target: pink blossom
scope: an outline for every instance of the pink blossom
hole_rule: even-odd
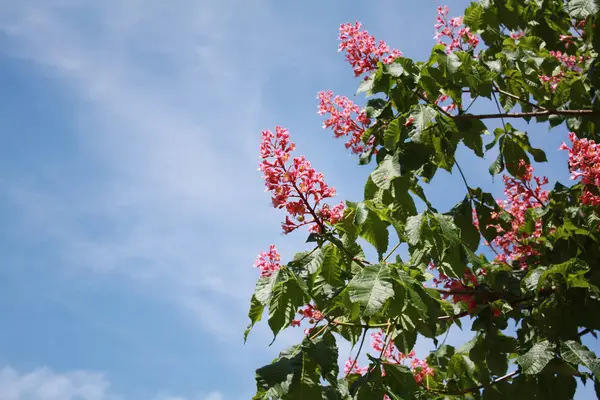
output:
[[[345,143],[346,148],[350,148],[354,154],[360,154],[365,151],[365,147],[362,142],[362,136],[371,123],[365,112],[357,105],[345,96],[337,96],[333,97],[333,91],[320,91],[317,97],[319,100],[318,114],[322,115],[328,114],[329,118],[324,121],[323,127],[332,129],[336,138],[345,137],[349,137],[349,140]]]
[[[446,112],[450,113],[450,112],[455,110],[457,107],[456,103],[449,101],[450,102],[444,105],[441,105],[441,103],[448,102],[448,100],[450,100],[449,96],[442,94],[434,101],[434,104],[438,105],[443,110]]]
[[[426,376],[434,376],[434,370],[429,367],[426,360],[419,360],[416,356],[414,350],[411,350],[407,356],[395,347],[394,343],[390,338],[386,338],[382,329],[371,334],[372,340],[372,348],[385,359],[385,363],[392,364],[402,364],[409,360],[410,360],[409,364],[418,383],[421,383]],[[382,373],[385,377],[385,370],[382,370]]]
[[[517,40],[524,36],[524,32],[522,31],[516,31],[518,32],[512,31],[509,36],[514,40]]]
[[[288,130],[277,126],[275,134],[268,130],[262,131],[262,140],[260,146],[262,161],[259,169],[264,173],[265,185],[272,195],[272,203],[275,208],[285,209],[288,214],[282,224],[283,230],[286,234],[304,225],[308,225],[311,232],[319,232],[325,223],[335,224],[343,215],[344,207],[343,203],[331,208],[322,201],[335,195],[335,189],[324,182],[323,174],[315,171],[304,156],[291,158],[291,153],[295,148],[295,144],[290,141]]]
[[[442,298],[446,299],[450,297],[454,303],[464,303],[467,307],[470,314],[477,305],[477,303],[474,296],[468,293],[462,293],[463,292],[467,292],[475,289],[478,284],[477,277],[473,274],[471,270],[466,270],[462,279],[451,278],[440,272],[437,278],[433,278],[433,282],[435,286],[443,285],[443,288],[449,291],[460,291],[461,293],[453,294],[445,293],[442,294]]]
[[[536,221],[533,232],[529,234],[518,230],[525,224],[525,216],[528,209],[544,207],[548,199],[548,192],[541,187],[548,183],[548,177],[533,177],[533,167],[521,160],[518,165],[521,175],[517,178],[503,176],[505,186],[504,193],[508,199],[496,201],[500,208],[511,216],[511,223],[510,230],[506,231],[499,225],[489,225],[495,228],[500,235],[492,241],[492,245],[499,249],[496,259],[501,262],[518,261],[523,269],[527,268],[527,257],[539,254],[529,242],[533,239],[539,238],[542,233],[542,227],[541,220]],[[499,218],[495,214],[492,218]]]
[[[583,204],[591,205],[596,207],[600,206],[600,195],[596,194],[600,185],[600,145],[593,140],[578,138],[574,132],[570,132],[568,137],[572,144],[570,148],[563,142],[560,147],[561,150],[568,150],[569,164],[572,180],[581,179],[581,184],[586,185],[581,200]]]
[[[448,54],[457,49],[462,50],[472,49],[478,46],[479,39],[476,35],[472,33],[468,27],[463,27],[463,17],[448,18],[449,12],[449,8],[446,6],[438,6],[437,11],[436,24],[434,25],[436,32],[434,39],[445,47]]]
[[[353,358],[350,357],[345,363],[344,374],[347,375],[351,373],[353,374],[357,374],[362,375],[368,372],[368,367],[362,367],[364,368],[359,367],[357,362],[355,362]]]
[[[350,23],[341,24],[339,37],[340,43],[337,51],[346,51],[346,60],[350,63],[353,68],[355,76],[359,76],[366,72],[375,70],[379,61],[388,64],[393,62],[397,58],[402,57],[402,53],[398,50],[392,49],[383,41],[376,42],[375,38],[366,31],[361,29],[362,27],[361,22],[357,22],[353,25]]]
[[[254,264],[255,267],[259,268],[262,277],[268,277],[274,272],[278,271],[281,267],[280,262],[281,258],[274,244],[270,246],[269,252],[261,251],[259,255]]]

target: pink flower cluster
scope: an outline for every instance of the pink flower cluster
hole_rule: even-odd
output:
[[[510,38],[514,40],[518,40],[522,37],[523,37],[525,33],[522,31],[512,31],[509,36],[510,36]]]
[[[262,140],[260,146],[262,161],[259,169],[264,173],[265,185],[272,194],[272,203],[275,208],[285,208],[288,214],[282,225],[283,230],[286,234],[304,225],[309,225],[310,232],[320,232],[326,222],[334,224],[343,217],[344,207],[343,202],[331,208],[325,204],[321,204],[323,200],[335,196],[336,190],[324,182],[322,173],[316,172],[304,156],[296,157],[290,161],[291,153],[295,148],[295,144],[291,142],[288,130],[277,126],[275,134],[268,130],[262,131]]]
[[[281,258],[275,246],[276,245],[270,245],[270,248],[268,252],[262,251],[260,253],[254,264],[255,267],[259,268],[261,277],[267,277],[281,268],[280,262]]]
[[[452,102],[448,103],[445,105],[440,105],[440,103],[448,102],[449,96],[443,94],[438,97],[434,103],[435,104],[439,106],[443,110],[449,113],[450,112],[456,109],[456,103]]]
[[[517,178],[504,176],[505,194],[508,199],[496,201],[500,208],[511,216],[511,226],[510,230],[504,230],[500,224],[492,225],[500,235],[492,241],[492,246],[498,248],[496,259],[501,262],[518,261],[522,269],[527,269],[527,257],[537,254],[536,250],[526,240],[540,237],[542,232],[542,225],[541,220],[536,221],[534,231],[530,234],[518,231],[524,224],[527,210],[544,206],[548,200],[548,191],[541,188],[548,183],[548,177],[534,177],[532,166],[521,160],[518,165],[523,173]],[[498,214],[493,214],[492,218],[499,218]],[[535,187],[531,181],[535,181]]]
[[[579,139],[574,132],[570,132],[568,137],[572,144],[570,148],[563,142],[560,147],[561,150],[568,150],[569,158],[569,165],[571,173],[571,179],[574,180],[581,178],[581,183],[587,186],[581,198],[582,203],[587,205],[600,206],[600,196],[597,189],[600,185],[600,145],[596,144],[594,140],[583,139]],[[595,193],[589,189],[595,188]]]
[[[560,51],[549,51],[550,55],[552,56],[562,63],[563,67],[567,69],[572,70],[577,72],[581,72],[582,68],[578,65],[585,61],[586,57],[582,56],[569,55]]]
[[[463,26],[463,17],[448,18],[449,12],[449,8],[446,6],[438,6],[437,10],[437,14],[435,27],[436,33],[434,37],[438,42],[446,47],[446,51],[448,54],[457,49],[460,50],[466,50],[470,48],[475,48],[479,42],[479,38],[469,30],[471,29]],[[444,42],[444,38],[450,41],[448,43]]]
[[[436,286],[443,285],[443,288],[449,291],[461,292],[453,294],[447,293],[442,293],[442,298],[446,299],[451,296],[454,303],[462,303],[466,305],[470,314],[477,305],[477,303],[474,296],[468,293],[470,291],[475,289],[478,284],[477,278],[470,270],[466,270],[463,279],[453,279],[440,272],[438,278],[433,278],[433,282]],[[479,274],[481,275],[485,273],[483,269]]]
[[[314,305],[308,304],[303,308],[298,310],[298,312],[301,316],[301,319],[296,319],[291,322],[291,326],[300,326],[302,320],[308,318],[311,325],[323,319],[323,315],[322,312],[314,308]]]
[[[566,75],[566,71],[571,71],[580,72],[584,69],[577,64],[583,63],[586,59],[586,57],[582,56],[569,55],[561,52],[562,51],[549,51],[550,55],[560,61],[562,69],[553,75],[551,76],[544,75],[540,75],[539,78],[542,83],[550,83],[550,88],[554,91],[560,82]],[[567,38],[571,37],[562,35],[560,39]],[[569,43],[573,42],[567,42],[566,48]]]
[[[340,33],[339,38],[341,42],[338,47],[338,51],[346,51],[346,60],[350,63],[353,68],[355,76],[359,76],[367,72],[375,70],[379,61],[388,64],[392,63],[397,58],[402,57],[402,53],[396,49],[392,49],[383,41],[376,42],[375,38],[366,31],[361,29],[362,27],[361,22],[357,22],[353,25],[350,23],[341,24],[339,29]]]
[[[387,364],[402,364],[406,361],[410,360],[409,364],[417,383],[421,384],[426,376],[434,376],[434,370],[430,367],[425,359],[421,360],[416,358],[414,350],[407,355],[398,351],[391,339],[386,339],[383,330],[371,334],[373,350],[383,355],[382,356]],[[367,367],[360,368],[351,357],[346,361],[344,372],[346,375],[350,373],[362,375],[369,371]],[[385,376],[385,370],[382,369],[382,375]]]
[[[317,97],[319,100],[318,115],[329,114],[329,118],[324,121],[323,127],[326,129],[331,128],[336,138],[349,136],[349,140],[345,144],[346,148],[350,148],[353,153],[360,154],[365,151],[365,147],[362,142],[362,135],[369,126],[371,122],[367,116],[365,111],[361,110],[360,107],[344,96],[337,96],[333,97],[333,91],[320,91]]]

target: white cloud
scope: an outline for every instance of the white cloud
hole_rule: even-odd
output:
[[[39,368],[27,373],[20,373],[9,367],[5,367],[0,370],[0,399],[5,400],[109,400],[118,398],[109,393],[110,384],[102,374],[79,371],[60,374],[46,368]]]
[[[37,368],[30,372],[19,373],[10,366],[6,366],[0,370],[0,400],[129,400],[129,398],[117,394],[110,390],[111,383],[100,373],[85,371],[79,371],[60,373],[54,371],[46,367]],[[161,394],[154,397],[154,400],[224,400],[223,394],[217,391],[213,391],[191,397],[181,397]]]
[[[257,252],[267,245],[256,232],[267,221],[271,234],[277,235],[279,215],[259,206],[269,202],[262,190],[257,166],[256,147],[264,113],[262,88],[274,70],[312,60],[327,65],[309,52],[313,44],[304,40],[315,34],[311,27],[295,26],[272,15],[266,1],[217,0],[200,2],[183,0],[173,2],[128,0],[124,1],[89,2],[80,0],[33,0],[24,2],[0,1],[5,11],[0,18],[0,30],[7,35],[6,54],[31,61],[49,71],[79,100],[75,121],[66,121],[76,131],[77,154],[62,165],[49,165],[38,171],[27,171],[5,183],[7,195],[20,216],[22,224],[13,228],[29,240],[32,229],[59,249],[67,265],[125,275],[154,293],[191,310],[209,330],[238,337],[231,327],[243,315],[256,272],[250,267]],[[108,234],[98,234],[94,226],[107,226]],[[277,63],[265,62],[273,54],[279,54]],[[78,169],[92,172],[90,177],[78,175]],[[285,37],[272,32],[287,32]]]

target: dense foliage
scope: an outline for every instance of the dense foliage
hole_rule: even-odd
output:
[[[600,4],[599,0],[484,0],[470,5],[461,17],[450,18],[447,7],[438,7],[436,43],[427,61],[415,62],[369,35],[359,23],[340,26],[340,49],[361,81],[358,91],[369,97],[364,110],[345,97],[319,92],[319,113],[326,117],[324,126],[347,140],[346,148],[358,155],[360,165],[375,166],[365,185],[363,202],[326,203],[336,192],[304,157],[294,155],[295,147],[286,128],[262,132],[261,168],[275,207],[287,212],[283,226],[285,234],[307,226],[314,248],[283,264],[274,245],[255,262],[261,273],[251,302],[249,331],[268,308],[268,323],[275,336],[287,327],[305,326],[304,341],[282,352],[272,363],[256,370],[257,399],[439,399],[443,398],[502,399],[573,398],[578,380],[600,389],[600,359],[582,343],[582,337],[600,330],[600,145],[599,141],[600,91]],[[546,162],[545,150],[532,147],[527,134],[512,126],[514,119],[549,124],[564,141],[572,184],[557,183],[551,188],[546,178],[534,176],[533,162]],[[465,146],[477,156],[497,154],[488,171],[493,175],[504,174],[505,200],[499,201],[478,187],[471,187],[455,155],[459,146]],[[436,210],[428,200],[423,189],[441,169],[460,175],[464,183],[465,199],[449,210]],[[471,319],[473,338],[458,349],[441,342],[444,334],[462,320]],[[343,373],[338,370],[338,340],[346,340],[357,346]],[[419,335],[433,340],[437,349],[421,360],[412,350]],[[472,104],[483,99],[498,108],[493,114],[470,114]],[[378,259],[367,260],[360,244],[372,245]],[[408,246],[409,257],[403,260],[395,253],[400,245]],[[485,124],[497,120],[501,127],[490,132]],[[370,335],[372,352],[363,344]],[[359,354],[368,364],[359,365]]]

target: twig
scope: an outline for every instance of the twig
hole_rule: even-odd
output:
[[[351,373],[357,362],[358,357],[359,357],[362,350],[368,329],[364,329],[363,335],[360,343],[358,351],[355,358],[349,369],[347,374],[344,376],[346,377]]]
[[[517,118],[534,117],[555,115],[580,116],[584,116],[586,115],[591,116],[600,115],[600,111],[588,109],[584,109],[582,110],[548,110],[532,112],[508,113],[479,114],[478,115],[472,114],[453,115],[452,118],[457,119],[464,119],[469,120],[474,119],[478,120],[500,118]]]
[[[402,243],[403,242],[400,242],[395,245],[395,246],[388,254],[383,260],[383,262],[386,262],[389,257],[397,250]]]
[[[474,392],[493,385],[501,382],[511,378],[520,373],[519,369],[509,373],[490,382],[476,386],[470,387],[463,390],[454,391],[434,390],[436,389],[431,390],[442,394],[453,395],[463,395],[467,393]]]
[[[495,85],[494,85],[496,90],[495,91],[517,100],[521,102],[524,102],[535,108],[543,110],[548,110],[544,107],[533,103],[528,100],[520,98],[519,96],[513,94],[500,89]]]

